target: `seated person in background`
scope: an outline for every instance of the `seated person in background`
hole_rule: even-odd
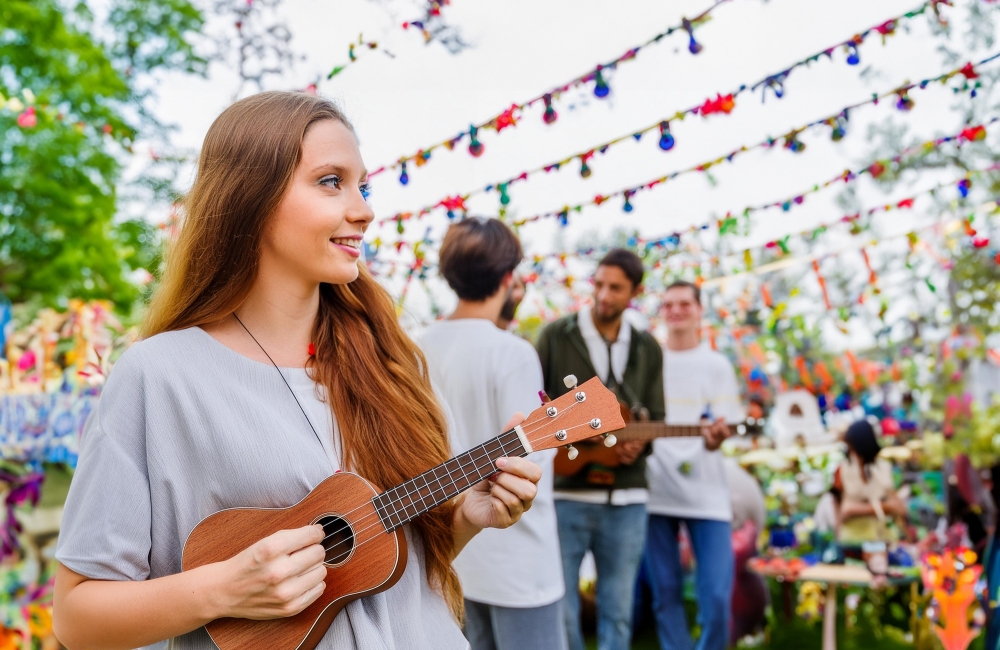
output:
[[[848,448],[848,457],[834,473],[834,494],[839,489],[838,540],[841,544],[859,544],[869,541],[886,541],[886,516],[902,516],[906,514],[906,506],[895,492],[891,464],[876,458],[881,450],[872,425],[865,419],[850,424],[843,438]]]
[[[730,645],[734,647],[741,638],[753,634],[763,627],[769,595],[766,584],[760,576],[750,571],[747,566],[749,559],[757,555],[757,537],[766,525],[766,511],[764,494],[756,479],[730,457],[723,461],[729,485],[733,515],[732,524],[732,543],[735,562],[734,580],[731,604],[732,612],[730,627]]]

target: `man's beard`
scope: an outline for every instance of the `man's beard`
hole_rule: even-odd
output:
[[[499,318],[503,321],[510,322],[514,320],[516,311],[520,301],[515,301],[513,298],[513,286],[508,292],[507,296],[501,310]]]
[[[624,309],[617,311],[612,310],[610,314],[602,313],[596,305],[592,309],[592,315],[595,320],[599,322],[608,324],[613,323],[621,318],[624,312]]]

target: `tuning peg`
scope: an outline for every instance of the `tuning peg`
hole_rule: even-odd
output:
[[[542,404],[545,404],[551,401],[551,399],[544,390],[541,390],[537,392]]]
[[[568,453],[568,457],[570,461],[574,460],[578,457],[579,451],[571,444],[566,446]]]
[[[564,384],[567,388],[571,390],[576,388],[578,383],[577,379],[575,375],[570,374],[564,377]]]
[[[613,434],[602,434],[604,439],[604,443],[605,447],[611,448],[616,444],[617,440],[616,436]]]

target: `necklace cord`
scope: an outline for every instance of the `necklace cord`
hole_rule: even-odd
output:
[[[272,364],[282,379],[305,418],[307,423],[314,434],[317,440],[323,448],[325,454],[325,447],[320,436],[313,425],[304,408],[292,389],[284,375],[280,369],[264,348],[244,324],[235,312],[232,313],[234,317],[258,346]]]

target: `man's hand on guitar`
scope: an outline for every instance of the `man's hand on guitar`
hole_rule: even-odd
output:
[[[325,551],[321,544],[324,536],[323,528],[317,524],[301,528],[280,531],[261,540],[229,560],[205,566],[216,571],[218,589],[214,589],[217,610],[215,618],[229,617],[262,620],[292,616],[299,613],[321,596],[325,588],[326,569],[324,565]]]
[[[498,459],[497,465],[501,470],[488,479],[481,482],[468,491],[462,499],[459,506],[468,522],[479,528],[506,528],[517,522],[523,513],[529,509],[537,492],[537,484],[542,475],[540,467],[534,463],[523,458],[511,457]],[[503,429],[508,430],[524,420],[523,414],[517,413]]]
[[[719,449],[724,441],[732,434],[724,419],[720,418],[711,423],[703,419],[702,434],[705,441],[705,446],[707,450],[712,451]]]
[[[619,461],[622,465],[630,465],[634,463],[641,454],[647,443],[646,441],[638,440],[617,442],[614,448],[617,453]]]

